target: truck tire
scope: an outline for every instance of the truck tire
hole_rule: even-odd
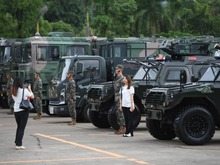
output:
[[[86,104],[83,109],[82,114],[82,115],[84,122],[91,122],[89,114],[90,110],[90,105],[88,104]]]
[[[8,101],[8,97],[5,95],[1,96],[0,97],[0,107],[5,108],[9,108]]]
[[[119,130],[120,126],[120,124],[118,120],[117,121],[116,110],[116,106],[114,106],[116,105],[112,106],[110,110],[108,112],[108,120],[111,127],[116,130]],[[138,127],[139,124],[141,119],[141,114],[139,109],[135,104],[135,112],[133,113],[136,113],[136,117],[133,124],[134,130],[137,126]]]
[[[110,124],[108,122],[108,118],[106,114],[101,114],[97,111],[89,111],[89,116],[92,124],[98,128],[110,128]]]
[[[162,124],[161,126],[161,121],[157,120],[153,120],[149,119],[146,118],[146,125],[148,129],[148,132],[155,138],[159,140],[171,140],[175,138],[176,136],[174,129],[172,124]]]
[[[213,118],[209,111],[205,108],[200,106],[192,106],[187,108],[186,108],[184,112],[177,117],[174,123],[174,127],[177,137],[184,143],[190,145],[200,145],[205,144],[210,141],[213,136],[215,132],[215,126]]]

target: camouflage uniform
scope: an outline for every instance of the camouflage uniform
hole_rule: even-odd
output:
[[[115,97],[116,113],[117,118],[120,124],[120,126],[124,126],[125,125],[125,121],[124,118],[123,113],[120,109],[120,92],[119,94],[120,88],[121,88],[123,84],[122,85],[123,81],[122,83],[123,77],[123,75],[119,75],[121,76],[117,76],[114,82],[114,87]]]
[[[72,119],[76,120],[76,113],[75,104],[76,98],[75,94],[76,90],[76,85],[74,80],[72,79],[70,79],[66,87],[66,99],[68,103],[69,111],[70,114]],[[71,98],[73,101],[74,102],[71,102]]]
[[[42,113],[42,80],[40,79],[37,80],[35,80],[33,88],[34,100],[34,105],[35,109],[40,116]]]
[[[12,97],[11,91],[13,84],[14,80],[11,78],[9,79],[8,79],[6,87],[7,91],[7,93],[8,101],[7,99],[9,107],[11,111],[12,114],[14,110],[14,101]]]

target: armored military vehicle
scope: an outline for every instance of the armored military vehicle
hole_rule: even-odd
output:
[[[220,60],[217,61],[212,61],[210,67],[206,71],[199,81],[195,83],[189,83],[185,80],[189,78],[183,69],[179,76],[180,82],[179,86],[172,87],[166,88],[155,88],[151,89],[147,92],[146,103],[147,114],[146,123],[149,131],[152,136],[160,140],[172,140],[177,136],[183,143],[191,145],[200,145],[208,143],[214,135],[215,131],[215,126],[220,127],[220,108],[218,96],[220,91]]]
[[[171,62],[166,62],[158,66],[157,70],[154,65],[150,64],[151,67],[148,66],[148,69],[143,72],[143,69],[140,69],[133,78],[133,82],[135,87],[135,94],[134,98],[135,104],[135,112],[137,113],[137,117],[134,123],[134,127],[137,127],[140,121],[140,115],[146,115],[144,109],[144,104],[143,104],[146,94],[146,90],[153,87],[160,86],[170,86],[179,84],[179,77],[175,77],[180,73],[181,70],[186,70],[188,75],[194,78],[188,78],[187,82],[197,81],[200,77],[208,67],[208,65],[202,63],[203,60],[210,59],[208,48],[210,43],[208,42],[186,43],[176,43],[171,45],[167,45],[168,41],[164,41],[167,43],[161,45],[160,49],[170,54],[170,58],[166,58]],[[116,118],[114,102],[114,91],[112,83],[107,82],[109,83],[97,85],[92,85],[88,92],[87,99],[90,105],[91,105],[90,114],[91,121],[93,125],[99,128],[103,128],[112,127],[117,130],[119,129],[119,124]],[[195,65],[195,60],[201,60],[200,65]],[[154,74],[149,76],[149,74],[152,70],[152,66],[154,67]],[[198,74],[200,69],[201,75]],[[149,63],[145,65],[150,65]],[[108,120],[105,119],[108,118]]]

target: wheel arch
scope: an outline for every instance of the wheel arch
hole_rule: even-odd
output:
[[[217,123],[220,127],[220,121],[218,121],[219,117],[220,117],[220,113],[218,113],[217,108],[213,102],[206,97],[185,97],[185,98],[181,100],[181,102],[177,105],[173,107],[168,111],[165,111],[165,116],[174,116],[173,120],[174,118],[175,120],[176,115],[178,115],[184,111],[184,107],[186,107],[196,105],[204,107],[210,112],[213,117],[214,120],[217,126]]]

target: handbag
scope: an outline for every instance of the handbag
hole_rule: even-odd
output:
[[[24,98],[24,88],[23,90],[22,99],[20,104],[19,107],[21,109],[27,110],[31,110],[35,108],[34,107],[32,103],[28,100],[24,100],[23,96]]]

